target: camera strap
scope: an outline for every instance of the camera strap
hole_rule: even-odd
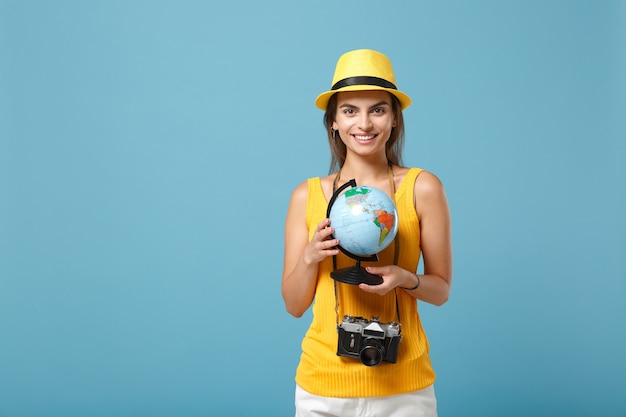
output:
[[[392,167],[390,163],[388,166],[388,170],[390,186],[390,190],[394,204],[396,203],[395,196],[395,185]],[[339,324],[339,305],[337,281],[335,279],[334,282],[335,308],[337,326]],[[394,239],[394,259],[393,264],[397,266],[399,258],[399,247],[400,249],[398,234],[399,236],[399,230]],[[398,323],[401,323],[397,292],[397,288],[394,288],[395,302],[396,312]],[[335,176],[333,183],[333,194],[336,192],[338,183],[341,175],[341,168]],[[337,270],[337,259],[336,255],[333,255],[333,269]]]

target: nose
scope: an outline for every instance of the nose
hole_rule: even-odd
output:
[[[363,130],[370,130],[373,126],[370,116],[368,112],[364,113],[363,113],[359,121],[359,128]]]

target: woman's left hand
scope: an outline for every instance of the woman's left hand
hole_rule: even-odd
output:
[[[405,286],[411,283],[412,274],[408,271],[396,265],[388,265],[386,266],[381,266],[377,267],[371,266],[366,267],[366,271],[369,273],[381,276],[383,280],[382,284],[377,285],[359,284],[359,288],[366,292],[373,293],[383,296],[398,286]],[[413,275],[413,280],[415,279]]]

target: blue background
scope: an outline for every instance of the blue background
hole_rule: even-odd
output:
[[[626,170],[626,3],[622,1],[417,1],[413,2],[177,1],[0,1],[0,416],[186,416],[293,415],[294,374],[310,312],[300,321],[286,314],[280,293],[284,215],[292,189],[305,178],[326,174],[330,162],[320,111],[313,106],[315,96],[329,87],[336,60],[346,50],[376,48],[392,58],[399,87],[415,100],[405,114],[407,129],[405,164],[433,170],[446,186],[453,218],[454,282],[451,300],[444,307],[420,306],[430,340],[441,416],[624,416],[626,382]]]

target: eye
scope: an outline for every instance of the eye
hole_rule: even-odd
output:
[[[347,115],[351,115],[355,113],[354,109],[348,108],[344,108],[343,111],[343,113]]]
[[[378,114],[384,114],[386,111],[386,109],[382,107],[377,107],[373,109],[372,112]]]

